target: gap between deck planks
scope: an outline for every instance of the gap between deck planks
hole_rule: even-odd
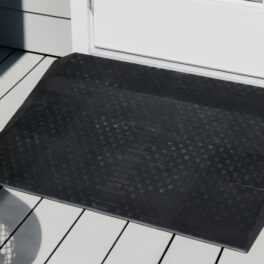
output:
[[[3,188],[0,192],[0,208],[1,238],[0,255],[2,259],[7,255],[10,261],[13,255],[17,256],[10,263],[15,264],[19,263],[50,264],[70,263],[75,262],[79,264],[86,263],[100,263],[108,255],[104,263],[108,264],[129,263],[158,263],[172,235],[166,232],[132,223],[130,222],[111,251],[112,246],[125,226],[126,221],[107,216],[86,210],[79,219],[82,209],[44,199],[40,202],[40,198],[35,196]],[[189,264],[214,264],[219,252],[218,247],[176,235],[161,263],[166,264],[174,263]],[[220,260],[219,264],[228,264],[249,263],[258,264],[263,263],[264,257],[263,245],[264,237],[263,231],[248,255],[228,250],[224,250],[223,256]],[[16,233],[12,234],[15,229]]]
[[[2,188],[0,194],[0,262],[7,263],[34,263],[38,264],[47,263],[70,263],[75,262],[79,264],[84,263],[97,263],[116,264],[121,263],[140,264],[157,263],[162,256],[171,238],[172,234],[136,224],[130,223],[126,226],[126,221],[88,211],[83,214],[81,209],[48,200],[35,196]],[[3,72],[0,76],[0,111],[1,115],[0,124],[0,132],[14,114],[55,59],[51,57],[8,49],[0,47],[0,72]],[[179,236],[175,236],[161,262],[163,264],[169,264],[178,262],[182,264],[214,264],[219,254],[220,248],[215,246]],[[248,255],[225,249],[218,263],[223,264],[235,264],[246,263],[259,264],[264,262],[264,233],[263,231]],[[16,254],[16,258],[11,262],[7,262],[12,258],[12,254]],[[28,247],[30,242],[33,243],[30,251]],[[9,258],[4,262],[5,258]]]
[[[8,122],[11,118],[16,112],[23,103],[38,82],[49,67],[56,58],[50,57],[46,57],[38,63],[32,70],[31,68],[30,74],[23,77],[23,79],[18,82],[13,89],[9,91],[7,95],[1,98],[0,103],[0,111],[1,115],[0,122],[0,132],[2,131]],[[2,76],[1,75],[0,84],[2,88],[1,80],[2,82]],[[9,75],[11,69],[10,71],[5,73],[5,74]],[[14,77],[14,73],[11,75]],[[1,68],[1,63],[0,66]]]
[[[31,53],[27,53],[20,51],[15,51],[5,59],[0,65],[0,99],[4,97],[12,88],[34,68],[44,57],[45,56]]]
[[[40,197],[25,194],[10,190],[3,189],[0,190],[0,226],[1,224],[0,231],[1,234],[0,239],[0,249],[2,247],[25,217],[29,214],[36,204],[40,201]]]

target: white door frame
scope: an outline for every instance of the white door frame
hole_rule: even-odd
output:
[[[260,87],[264,87],[264,79],[233,73],[201,67],[168,61],[121,52],[104,49],[95,47],[93,39],[94,34],[93,29],[93,0],[71,0],[71,9],[72,31],[72,40],[73,52],[77,52],[87,54],[131,62],[178,71],[188,73],[214,78],[259,86]],[[240,0],[229,0],[231,5],[241,4]],[[262,46],[259,50],[263,50]],[[253,3],[247,3],[250,5]]]

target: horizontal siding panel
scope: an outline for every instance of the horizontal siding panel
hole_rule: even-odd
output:
[[[43,14],[48,15],[61,17],[70,18],[70,0],[10,0],[1,0],[0,3],[0,7],[16,9],[18,10],[30,12]]]
[[[0,9],[0,45],[16,48],[37,52],[58,56],[65,56],[72,52],[71,33],[71,21],[68,19],[46,16],[5,9]]]

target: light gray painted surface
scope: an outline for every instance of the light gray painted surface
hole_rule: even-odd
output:
[[[81,209],[44,199],[38,205],[35,209],[22,224],[12,237],[13,243],[6,243],[1,250],[2,254],[7,254],[9,249],[13,250],[14,255],[11,255],[9,261],[3,263],[22,264],[43,264],[47,259],[57,245],[76,220],[82,211]]]
[[[151,228],[133,223],[129,223],[114,247],[106,259],[104,263],[105,264],[149,264],[158,263],[164,252],[172,236],[170,233]]]
[[[43,55],[32,53],[20,51],[14,51],[14,52],[0,64],[0,99],[12,89],[36,64],[40,62],[41,59],[43,59]],[[13,77],[16,76],[16,78]]]
[[[72,52],[71,29],[71,22],[69,19],[57,18],[12,10],[0,8],[0,45],[11,47],[58,56],[64,56]]]
[[[32,209],[39,201],[40,199],[39,197],[26,194],[9,189],[2,188],[0,191],[0,213],[1,211],[0,218],[0,249],[12,233],[27,215]],[[0,263],[2,263],[1,258],[0,259]],[[1,255],[1,250],[0,253]]]
[[[169,248],[161,264],[175,264],[175,261],[180,264],[214,264],[216,261],[221,249],[220,247],[188,238],[176,235]]]
[[[85,212],[81,217],[54,254],[48,262],[48,264],[71,264],[75,263],[82,264],[87,264],[89,263],[94,264],[98,264],[102,263],[102,262],[114,243],[124,227],[126,223],[126,221],[100,214],[89,211],[85,211]]]
[[[259,235],[257,239],[248,253],[246,254],[227,249],[224,249],[223,253],[220,259],[219,264],[263,264],[264,262],[264,229],[262,229],[262,231]]]
[[[14,9],[36,13],[44,14],[48,15],[61,17],[70,18],[70,0],[0,0],[0,7],[10,8]]]
[[[55,59],[51,57],[46,57],[27,75],[6,95],[0,100],[0,111],[1,115],[0,122],[0,133],[5,126],[12,117],[23,103],[32,91],[41,78]],[[15,79],[15,74],[14,77]]]

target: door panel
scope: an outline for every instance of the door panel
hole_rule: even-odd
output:
[[[264,4],[238,0],[135,0],[94,0],[94,43],[95,47],[114,50],[188,64],[264,78]]]

